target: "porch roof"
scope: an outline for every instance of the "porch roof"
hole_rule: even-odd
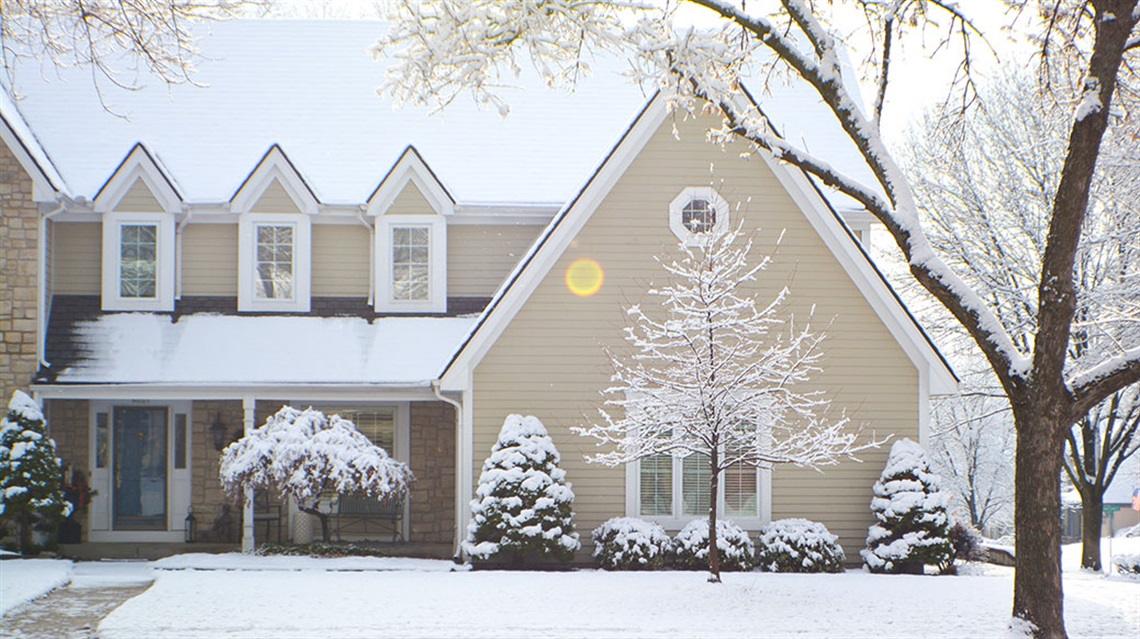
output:
[[[53,384],[122,384],[244,386],[328,384],[420,388],[430,386],[474,324],[475,316],[443,317],[382,317],[371,320],[355,317],[265,316],[244,317],[210,314],[185,315],[176,319],[168,314],[126,313],[101,315],[74,323],[72,341],[81,356],[54,374]]]

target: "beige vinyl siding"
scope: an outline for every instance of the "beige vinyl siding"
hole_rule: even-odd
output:
[[[369,294],[370,270],[370,246],[372,235],[370,230],[359,224],[347,225],[312,225],[312,297],[345,296],[367,298]]]
[[[768,300],[787,283],[793,293],[785,308],[804,322],[815,303],[815,325],[822,329],[831,322],[824,348],[827,358],[813,384],[834,398],[833,413],[846,410],[854,426],[861,426],[866,434],[918,438],[918,372],[761,158],[739,158],[739,148],[723,149],[705,142],[704,127],[693,121],[676,123],[681,139],[672,137],[673,122],[666,122],[620,180],[474,372],[474,482],[506,415],[513,412],[538,415],[554,438],[576,495],[576,523],[583,536],[609,517],[625,514],[625,469],[585,464],[584,455],[596,452],[593,441],[571,434],[569,428],[597,418],[601,390],[609,385],[610,366],[601,346],[623,349],[624,306],[650,300],[643,292],[664,276],[653,255],[675,253],[676,239],[668,228],[668,204],[685,187],[713,184],[733,209],[732,226],[744,215],[747,229],[758,229],[752,260],[771,250],[782,229],[787,231],[774,262],[759,278],[759,299]],[[884,465],[888,447],[860,455],[864,463],[846,462],[825,469],[825,473],[781,467],[773,471],[772,515],[775,519],[798,516],[825,522],[854,559],[872,520],[869,507],[872,486]],[[605,270],[605,284],[597,295],[581,299],[568,292],[563,280],[567,267],[577,258],[595,258]]]
[[[53,293],[64,295],[101,295],[102,239],[102,223],[54,222],[52,236],[53,247],[51,272]]]
[[[448,296],[491,297],[529,248],[542,229],[543,225],[449,225],[448,230]]]
[[[164,210],[142,179],[137,179],[127,193],[116,206],[114,210],[118,212],[147,212],[151,213],[160,212]]]
[[[391,215],[433,215],[437,213],[417,186],[410,180],[405,186],[389,208],[384,214]]]
[[[250,210],[257,213],[301,213],[299,208],[279,181],[275,179],[266,189]]]
[[[238,287],[238,224],[191,224],[186,226],[182,232],[182,294],[188,296],[236,296]]]

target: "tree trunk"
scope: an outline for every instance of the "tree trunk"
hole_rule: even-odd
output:
[[[1016,415],[1017,441],[1015,477],[1015,525],[1016,533],[1015,552],[1016,560],[1013,617],[1031,623],[1033,637],[1066,638],[1063,616],[1063,597],[1060,560],[1061,517],[1060,496],[1060,476],[1066,423],[1059,417]]]
[[[1090,495],[1082,499],[1082,568],[1094,571],[1102,570],[1100,543],[1102,528],[1103,495],[1094,486],[1089,488]]]
[[[299,507],[298,510],[317,517],[321,523],[322,537],[323,542],[328,543],[330,542],[329,524],[329,515],[318,510],[317,508]]]
[[[715,451],[711,458],[711,469],[709,484],[710,496],[710,503],[708,520],[709,530],[709,545],[708,549],[709,565],[708,583],[721,583],[717,534],[717,501],[719,479],[718,460]]]

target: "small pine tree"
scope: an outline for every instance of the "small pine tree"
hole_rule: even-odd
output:
[[[886,465],[878,482],[874,485],[871,506],[877,522],[868,529],[867,547],[860,553],[870,572],[922,574],[925,565],[945,566],[953,562],[954,549],[949,537],[950,518],[946,510],[952,495],[940,489],[940,478],[930,470],[929,458],[923,448],[909,439],[902,439],[893,445]]]
[[[34,551],[31,532],[35,525],[51,525],[70,514],[72,506],[64,497],[61,485],[61,461],[56,455],[55,441],[46,436],[44,416],[33,399],[21,391],[15,391],[9,405],[7,415],[0,423],[0,523],[13,525],[18,529],[19,551],[23,553]]]
[[[565,480],[565,471],[559,468],[560,456],[540,420],[535,417],[511,414],[506,418],[497,442],[483,465],[476,496],[472,503],[472,517],[463,549],[477,562],[492,562],[503,567],[518,568],[534,562],[569,562],[580,546],[578,535],[574,530],[571,505],[574,497],[571,487]]]

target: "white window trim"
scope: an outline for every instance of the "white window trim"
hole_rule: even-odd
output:
[[[376,312],[401,313],[446,313],[447,297],[447,250],[446,219],[441,216],[415,215],[385,215],[377,218],[375,229],[375,279],[376,285],[375,308]],[[394,300],[391,286],[392,264],[391,238],[393,227],[428,227],[430,235],[429,257],[430,261],[429,299],[422,301]]]
[[[672,478],[673,482],[673,514],[666,516],[641,515],[640,490],[640,460],[626,465],[626,516],[657,523],[668,530],[674,530],[682,528],[692,520],[701,518],[705,515],[680,515],[682,479],[681,474],[682,458],[674,458]],[[771,522],[771,470],[760,468],[757,473],[757,489],[758,515],[750,517],[730,516],[725,513],[725,486],[723,472],[718,488],[717,506],[718,519],[729,519],[744,529],[753,530],[758,529]]]
[[[174,256],[175,226],[173,217],[166,213],[124,213],[108,213],[103,215],[102,238],[102,309],[106,311],[152,311],[167,312],[174,310],[175,266]],[[154,298],[121,297],[120,280],[121,276],[120,257],[121,228],[125,225],[143,225],[152,224],[157,226],[156,248],[157,252],[156,294]]]
[[[311,275],[311,218],[307,215],[295,213],[289,214],[267,213],[242,213],[239,222],[239,271],[238,308],[239,312],[255,311],[260,312],[310,312]],[[258,299],[255,293],[257,284],[256,259],[256,238],[255,228],[261,225],[293,226],[294,230],[294,280],[293,299]]]
[[[678,239],[688,246],[699,246],[708,233],[692,233],[682,222],[682,211],[689,202],[695,199],[700,199],[708,201],[715,211],[716,217],[713,227],[709,233],[725,233],[729,228],[730,209],[726,200],[714,189],[708,186],[697,187],[691,186],[683,189],[671,202],[669,208],[669,223],[670,229]]]

